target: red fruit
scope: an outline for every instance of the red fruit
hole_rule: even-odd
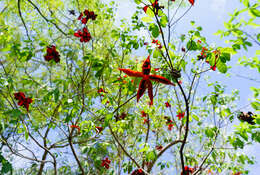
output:
[[[80,38],[80,42],[86,42],[90,41],[91,37],[91,36],[87,28],[85,26],[83,29],[83,33],[82,31],[78,30],[78,32],[74,33],[74,37],[75,36]]]
[[[121,119],[126,119],[124,118],[128,115],[127,114],[123,112],[119,117]]]
[[[172,106],[168,103],[170,102],[165,102],[165,105],[167,108],[170,107]]]
[[[21,100],[25,99],[25,94],[22,92],[17,92],[19,93],[14,93],[15,99],[17,100]]]
[[[102,132],[103,128],[103,127],[96,126],[96,130],[97,132],[98,133]]]
[[[25,107],[27,110],[28,112],[29,108],[29,104],[32,103],[32,99],[30,98],[26,98],[24,93],[22,92],[17,92],[19,93],[14,93],[15,99],[18,100],[18,105],[21,106]]]
[[[149,6],[147,5],[143,7],[144,12],[146,13],[147,10]]]
[[[105,160],[102,160],[101,166],[106,167],[104,168],[109,169],[111,161],[107,158],[103,159]]]
[[[80,19],[83,17],[83,13],[80,13],[80,17],[79,15],[78,20],[82,20]]]
[[[93,11],[85,10],[84,11],[85,18],[81,18],[83,17],[83,13],[82,12],[78,18],[79,21],[80,19],[82,23],[85,24],[87,23],[89,19],[95,20],[97,16]]]
[[[235,172],[237,173],[234,173],[234,175],[241,175],[243,173],[239,172]]]
[[[180,112],[180,114],[179,112],[177,116],[180,121],[183,117],[184,119],[185,112]]]
[[[53,45],[51,46],[47,46],[47,51],[46,49],[47,53],[44,57],[46,61],[50,61],[51,59],[55,59],[54,60],[56,63],[60,61],[60,55],[58,51],[57,51],[55,46]]]
[[[213,69],[211,70],[216,71],[216,65],[212,66],[210,66],[210,69]]]
[[[148,124],[149,120],[148,119],[144,119],[144,124],[148,123],[146,124]]]
[[[168,126],[168,130],[170,130],[171,131],[174,125],[173,124],[169,124]]]
[[[193,5],[194,5],[194,1],[196,0],[189,0],[189,2]]]
[[[103,88],[99,88],[101,89],[98,89],[98,93],[99,93],[103,92],[106,93],[104,89]]]
[[[146,117],[148,115],[143,111],[141,111],[142,117]]]
[[[132,175],[145,175],[145,174],[142,169],[138,169],[134,170],[131,174]]]
[[[161,145],[157,145],[156,148],[156,150],[161,151],[163,148],[163,146]]]
[[[88,20],[87,18],[84,18],[80,21],[84,24],[86,24]]]
[[[124,72],[125,73],[129,76],[137,77],[141,77],[143,78],[140,82],[137,94],[137,103],[139,100],[143,95],[146,89],[148,89],[148,95],[150,99],[150,103],[152,106],[153,102],[153,90],[151,80],[154,81],[168,85],[174,85],[174,84],[164,77],[157,75],[150,75],[151,67],[150,60],[150,56],[148,56],[146,60],[144,62],[142,68],[142,72],[140,72],[134,71],[130,69],[125,69],[119,68],[119,70]]]
[[[185,166],[184,169],[185,173],[181,172],[181,175],[189,175],[194,172],[194,168],[190,168],[187,166]]]
[[[79,131],[77,132],[80,132],[80,127],[76,125],[72,125],[69,127],[74,128],[75,128]]]
[[[169,117],[166,122],[166,124],[172,124],[173,122]]]

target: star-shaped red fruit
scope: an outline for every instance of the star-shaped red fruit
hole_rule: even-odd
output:
[[[165,103],[166,108],[172,107],[171,106],[171,105],[168,101],[166,102]]]
[[[181,172],[181,175],[189,175],[193,173],[195,169],[194,168],[190,168],[187,166],[185,166],[184,168],[184,172],[186,173]]]
[[[92,37],[91,36],[91,35],[86,27],[84,27],[82,31],[80,30],[79,30],[76,32],[74,34],[75,37],[79,37],[80,38],[80,42],[89,42]]]
[[[93,11],[90,11],[86,9],[84,12],[85,18],[83,18],[83,13],[80,13],[80,17],[79,15],[78,20],[81,20],[82,23],[85,24],[87,23],[89,19],[95,20],[97,16]]]
[[[109,169],[111,161],[106,157],[103,161],[102,159],[102,163],[101,166],[106,167],[104,168]]]
[[[47,46],[47,53],[44,57],[46,61],[49,61],[53,59],[56,63],[60,62],[60,55],[58,51],[56,50],[56,46],[52,45],[51,46]]]
[[[25,107],[27,110],[28,112],[29,108],[29,104],[32,103],[32,99],[28,97],[29,98],[26,98],[24,93],[22,92],[17,92],[19,93],[14,93],[15,99],[18,100],[18,105],[21,106]]]
[[[183,117],[184,119],[185,112],[180,112],[180,114],[179,112],[177,116],[180,121]]]
[[[135,71],[130,69],[125,69],[119,68],[119,70],[124,72],[125,73],[129,76],[136,77],[142,77],[142,79],[140,82],[137,94],[137,103],[139,100],[143,95],[146,89],[148,89],[148,94],[150,99],[150,103],[152,106],[153,102],[153,89],[151,80],[154,81],[168,85],[174,85],[172,82],[164,77],[157,75],[150,75],[151,68],[150,57],[149,55],[146,60],[144,62],[142,68],[142,72]]]

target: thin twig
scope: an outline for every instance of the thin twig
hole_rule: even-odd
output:
[[[33,6],[46,22],[53,24],[63,35],[67,36],[67,34],[59,28],[57,24],[48,19],[44,16],[36,5],[30,0],[27,1]]]
[[[26,31],[26,34],[29,40],[31,41],[29,34],[28,29],[22,16],[20,2],[20,0],[18,0],[18,9],[19,15],[21,19],[23,24]]]

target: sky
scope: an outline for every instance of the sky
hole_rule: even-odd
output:
[[[189,12],[177,25],[175,29],[176,35],[184,33],[190,29],[190,21],[195,21],[198,26],[202,26],[203,30],[202,35],[206,37],[208,42],[220,46],[227,46],[224,39],[222,39],[218,36],[212,35],[219,30],[224,30],[224,21],[226,21],[230,18],[228,13],[232,13],[236,8],[240,9],[244,7],[239,3],[239,0],[197,0],[192,8]],[[215,80],[219,81],[223,84],[227,84],[227,89],[226,93],[230,93],[232,90],[237,89],[240,91],[240,100],[237,101],[238,108],[242,108],[246,112],[252,109],[249,104],[248,98],[252,98],[252,92],[250,91],[250,87],[259,87],[259,83],[260,79],[259,73],[255,70],[251,70],[248,68],[243,67],[236,64],[239,57],[245,56],[249,57],[254,55],[255,51],[260,47],[255,46],[248,49],[248,51],[241,50],[238,54],[232,56],[230,63],[230,65],[234,65],[231,70],[228,71],[231,77],[227,77],[224,75],[219,73],[213,72],[210,74]],[[119,5],[116,16],[117,22],[119,24],[120,19],[126,18],[125,19],[129,20],[135,11],[135,5],[132,0],[119,0],[121,1],[116,1]],[[245,154],[256,157],[257,164],[247,167],[250,171],[249,175],[259,175],[260,169],[259,163],[260,161],[260,153],[259,148],[260,144],[256,144],[253,146],[248,146],[243,150]],[[244,76],[252,78],[258,80],[257,82],[240,77],[240,76]],[[253,3],[253,0],[249,2]],[[260,21],[257,22],[259,25]],[[109,1],[111,0],[104,0]]]

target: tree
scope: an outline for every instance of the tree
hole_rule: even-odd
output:
[[[191,21],[193,29],[175,39],[171,34],[172,28],[194,5],[194,1],[146,1],[134,0],[138,7],[132,18],[132,25],[123,21],[118,28],[114,23],[115,3],[105,4],[98,0],[79,0],[70,2],[56,1],[19,1],[5,1],[1,15],[1,51],[3,55],[0,61],[1,67],[0,91],[1,139],[1,150],[2,174],[13,172],[18,174],[166,174],[173,171],[178,174],[234,173],[248,173],[245,165],[254,163],[252,159],[246,155],[237,153],[237,148],[243,148],[245,143],[259,141],[259,132],[255,132],[259,125],[259,116],[254,116],[255,125],[245,122],[240,123],[239,132],[227,130],[234,120],[238,111],[234,102],[238,96],[237,92],[225,95],[225,87],[219,82],[207,82],[209,89],[199,94],[198,86],[204,75],[218,71],[224,74],[228,71],[227,64],[235,50],[231,47],[210,47],[205,37],[201,35],[202,28]],[[14,167],[17,156],[30,164],[21,169]],[[141,30],[147,30],[150,36],[149,41],[137,34]],[[145,47],[143,57],[136,57],[134,51]],[[186,9],[179,19],[173,18],[180,8]],[[186,46],[178,49],[177,44]],[[143,94],[147,87],[148,95]]]

